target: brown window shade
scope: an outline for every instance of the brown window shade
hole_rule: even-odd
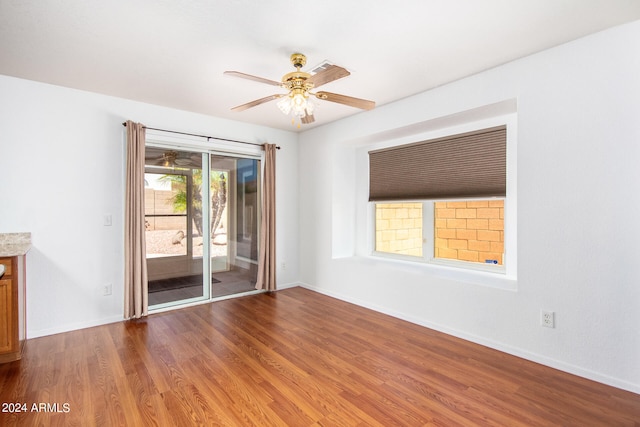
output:
[[[506,193],[506,126],[493,128],[408,144],[369,152],[370,186],[369,201],[376,201],[492,197],[504,197]]]

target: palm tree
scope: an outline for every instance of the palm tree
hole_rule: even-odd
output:
[[[211,236],[213,237],[220,224],[223,212],[226,206],[227,200],[227,172],[219,172],[219,174],[211,173],[210,178],[211,212]],[[191,180],[191,194],[192,214],[194,225],[199,235],[203,236],[202,195],[202,169],[192,169],[190,174]],[[187,196],[189,175],[168,174],[161,177],[160,180],[166,182],[170,182],[172,189],[175,193],[171,200],[175,211],[182,213],[187,212],[188,204]]]

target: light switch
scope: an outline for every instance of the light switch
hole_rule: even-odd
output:
[[[112,226],[112,215],[110,214],[105,214],[104,217],[104,226]]]

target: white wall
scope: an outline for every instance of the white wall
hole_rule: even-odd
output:
[[[85,92],[8,77],[0,75],[0,232],[31,231],[33,247],[27,257],[27,333],[30,338],[121,320],[123,316],[123,271],[124,129],[122,122],[129,119],[155,127],[253,142],[271,142],[283,147],[277,154],[277,259],[287,263],[286,270],[277,271],[279,287],[295,283],[298,277],[297,134]],[[102,297],[102,285],[113,283],[113,295]],[[103,214],[113,214],[113,226],[103,226]]]
[[[302,133],[300,140],[300,183],[301,279],[306,287],[615,386],[640,393],[640,268],[638,244],[640,228],[640,21],[584,38],[362,114]],[[414,266],[372,258],[361,250],[367,235],[367,172],[359,156],[366,148],[391,139],[437,131],[492,115],[492,105],[517,109],[517,241],[518,257],[516,291],[475,284],[455,276],[444,277],[438,269]],[[539,323],[540,309],[556,312],[556,329],[542,328]]]

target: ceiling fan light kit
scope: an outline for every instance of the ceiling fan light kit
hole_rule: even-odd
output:
[[[301,89],[294,89],[289,94],[282,97],[277,103],[277,105],[284,115],[289,115],[290,113],[295,117],[301,119],[307,115],[312,116],[315,108],[314,103],[309,98],[309,94]]]
[[[162,165],[166,167],[173,167],[176,163],[177,156],[177,152],[175,151],[167,151],[163,153],[162,160]]]
[[[233,111],[242,111],[273,100],[281,98],[277,105],[281,112],[286,115],[292,114],[293,118],[292,123],[297,119],[304,125],[315,121],[313,114],[316,106],[311,100],[311,96],[324,100],[367,110],[375,108],[375,102],[343,95],[326,92],[311,93],[311,89],[350,75],[349,71],[336,65],[329,65],[314,75],[300,70],[306,63],[306,56],[300,53],[293,53],[290,58],[292,64],[296,69],[296,71],[285,74],[279,82],[235,71],[225,71],[224,74],[242,78],[280,87],[287,90],[288,94],[275,94],[232,108]]]

